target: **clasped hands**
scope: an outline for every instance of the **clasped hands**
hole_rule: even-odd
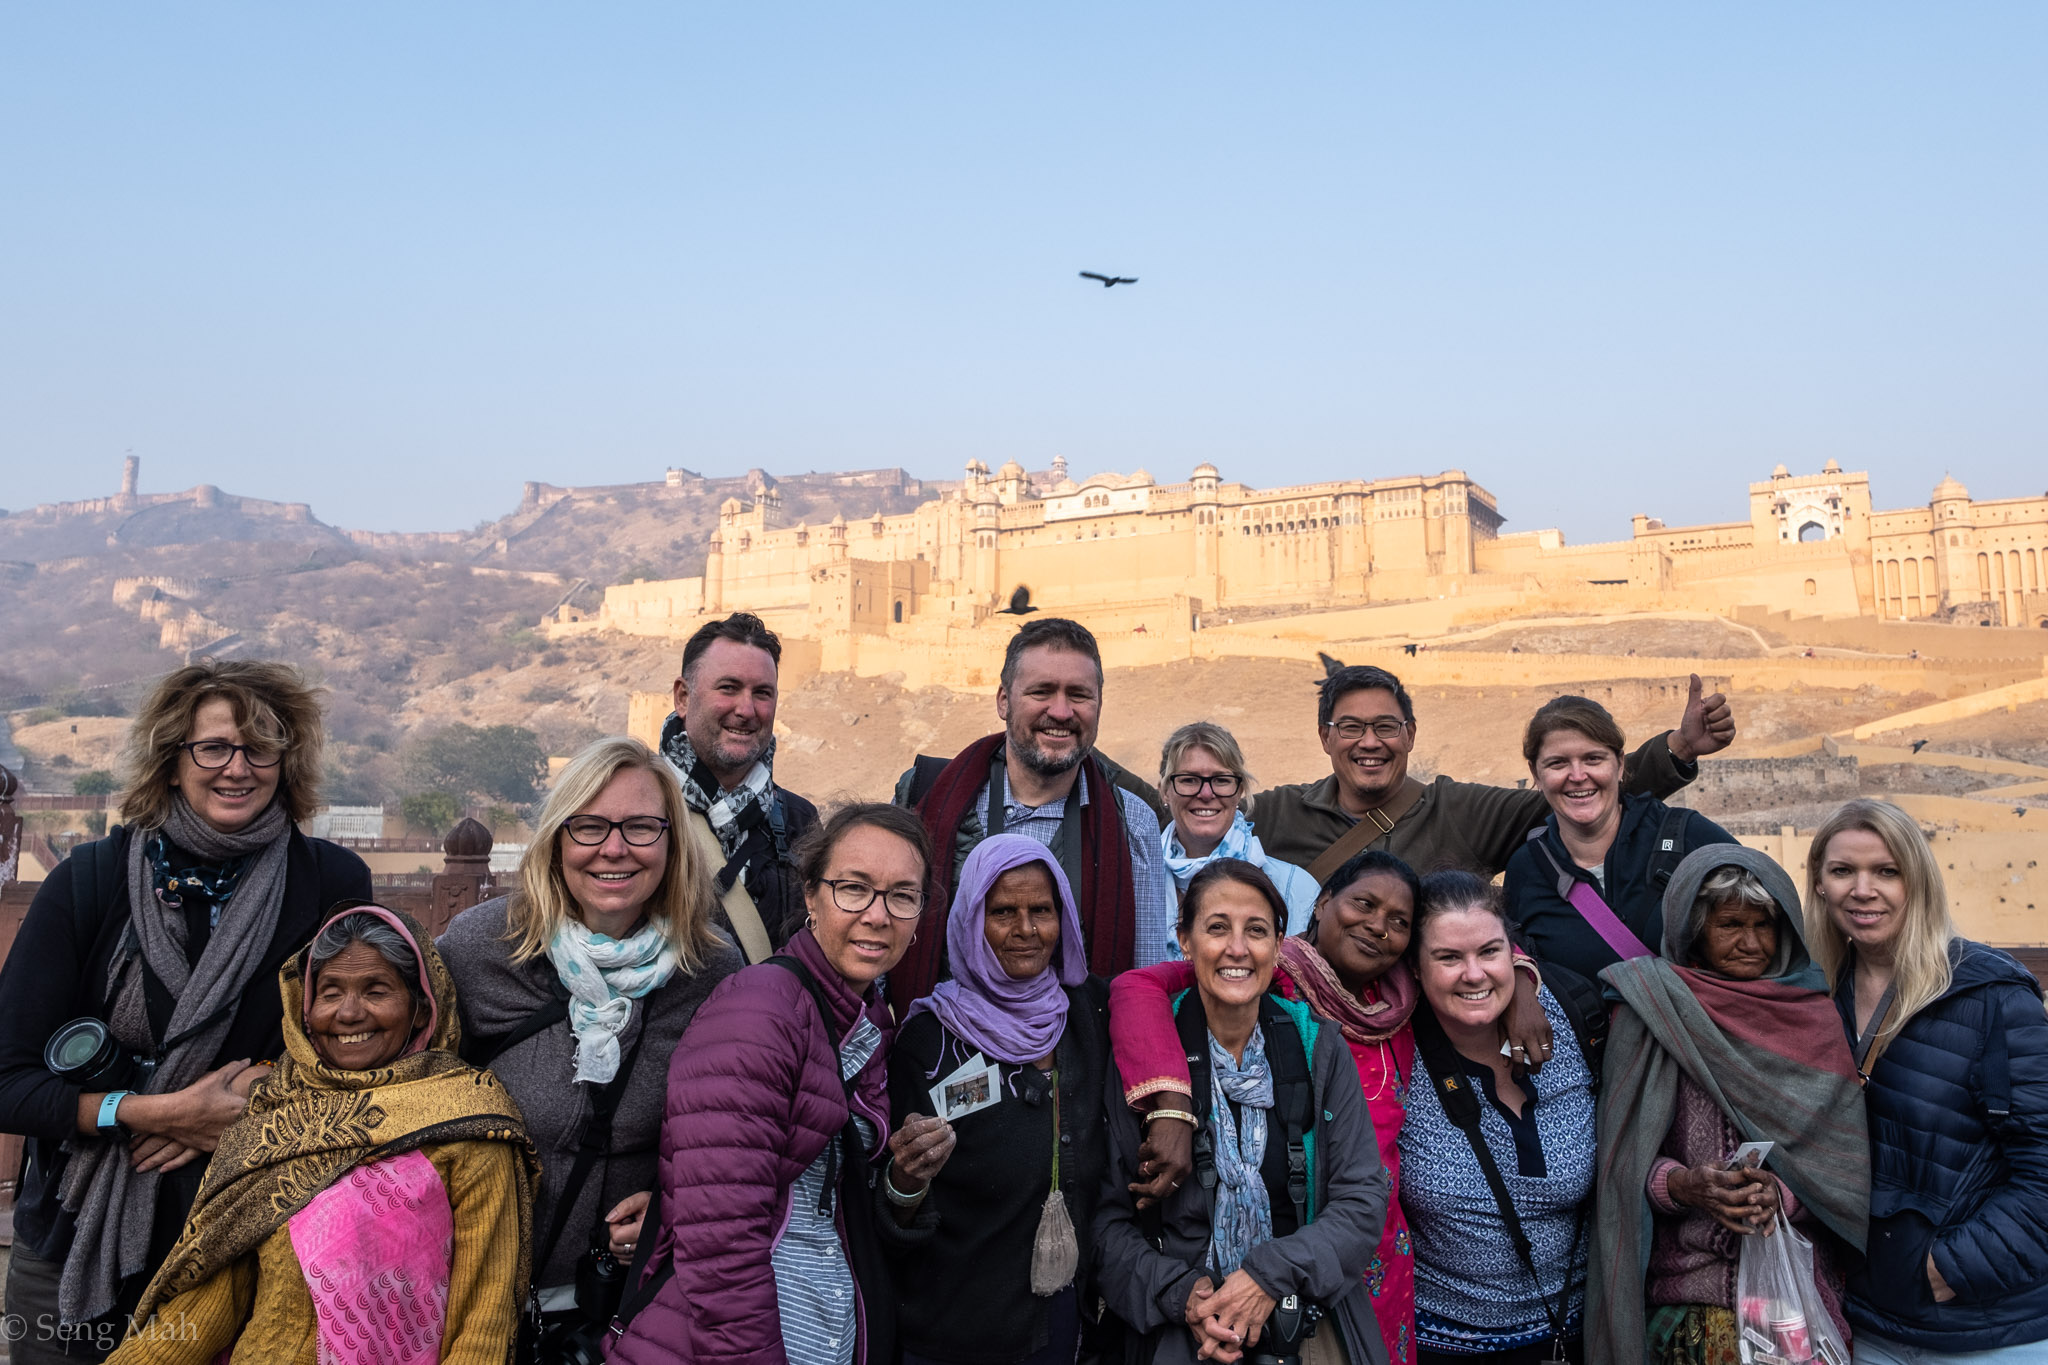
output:
[[[1184,1307],[1184,1319],[1196,1342],[1198,1360],[1214,1360],[1228,1365],[1241,1359],[1244,1347],[1256,1344],[1277,1301],[1241,1268],[1228,1275],[1219,1290],[1206,1274],[1197,1280]]]

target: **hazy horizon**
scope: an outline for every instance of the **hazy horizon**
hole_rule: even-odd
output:
[[[2048,261],[2045,257],[2048,9],[2014,2],[1960,10],[1850,5],[1394,11],[1197,4],[993,9],[942,5],[550,8],[456,3],[283,11],[186,3],[123,11],[21,6],[0,15],[0,113],[10,165],[0,243],[0,507],[107,495],[132,449],[148,492],[212,483],[232,493],[307,503],[329,524],[372,530],[456,530],[511,511],[525,479],[577,486],[657,480],[670,464],[714,475],[899,466],[924,479],[957,479],[967,459],[1182,478],[1203,459],[1251,486],[1464,469],[1497,496],[1511,532],[1558,526],[1575,544],[1622,538],[1637,511],[1677,524],[1745,518],[1745,486],[1772,468],[1869,470],[1878,508],[1917,507],[1946,472],[1986,499],[2048,489]],[[1106,291],[1079,270],[1138,276]]]

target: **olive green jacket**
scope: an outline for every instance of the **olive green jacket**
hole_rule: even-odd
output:
[[[1461,782],[1440,776],[1423,786],[1423,796],[1393,826],[1368,846],[1398,855],[1420,874],[1447,869],[1464,869],[1489,880],[1504,871],[1510,857],[1525,841],[1529,831],[1544,822],[1550,811],[1541,791]],[[1256,794],[1249,817],[1267,856],[1306,868],[1357,822],[1341,809],[1335,774],[1311,783],[1280,786]],[[1697,762],[1680,762],[1669,750],[1667,731],[1648,740],[1625,759],[1622,790],[1664,799],[1697,777]]]

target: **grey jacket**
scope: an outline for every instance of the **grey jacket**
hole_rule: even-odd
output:
[[[1242,1268],[1274,1298],[1295,1292],[1321,1303],[1330,1311],[1316,1331],[1339,1331],[1351,1365],[1384,1365],[1389,1358],[1362,1278],[1378,1248],[1391,1191],[1354,1061],[1337,1028],[1324,1022],[1309,1064],[1318,1117],[1313,1132],[1313,1221],[1296,1232],[1252,1248]],[[1121,1078],[1112,1067],[1108,1092],[1110,1164],[1095,1220],[1097,1276],[1109,1308],[1149,1341],[1154,1365],[1192,1365],[1196,1351],[1183,1317],[1188,1295],[1206,1271],[1210,1232],[1208,1200],[1198,1181],[1191,1179],[1164,1203],[1161,1251],[1144,1239],[1128,1187],[1136,1179],[1141,1138],[1137,1119],[1125,1103]]]
[[[589,1248],[598,1219],[627,1195],[653,1189],[670,1059],[686,1026],[717,984],[745,964],[740,951],[725,939],[695,975],[680,973],[636,1004],[620,1037],[621,1057],[631,1055],[643,1028],[648,1029],[614,1117],[611,1159],[594,1164],[555,1248],[535,1247],[533,1283],[542,1289],[573,1282],[576,1260]],[[574,1082],[574,1037],[565,1019],[506,1050],[489,1065],[519,1106],[543,1164],[533,1232],[536,1242],[546,1235],[590,1116],[593,1086]],[[456,915],[436,944],[454,979],[464,1038],[479,1041],[506,1034],[553,997],[555,970],[545,956],[514,965],[506,938],[507,900],[500,896]]]

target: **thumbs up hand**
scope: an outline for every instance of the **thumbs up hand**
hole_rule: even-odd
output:
[[[1674,757],[1685,763],[1724,749],[1733,741],[1736,729],[1731,707],[1725,695],[1719,692],[1703,696],[1703,681],[1696,673],[1691,675],[1687,704],[1679,726],[1669,735],[1668,746]]]

